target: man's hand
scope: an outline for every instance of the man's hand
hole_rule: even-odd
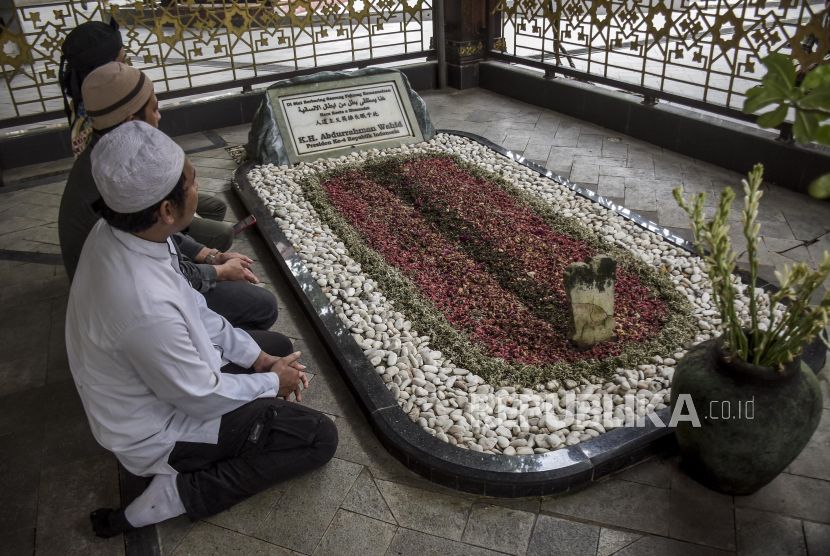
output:
[[[279,377],[280,385],[278,396],[287,400],[294,393],[295,400],[299,402],[302,398],[301,393],[310,384],[304,370],[307,368],[299,362],[301,352],[297,351],[285,357],[275,357],[262,351],[254,363],[253,368],[258,372],[274,372]]]
[[[215,259],[215,263],[220,265],[233,259],[240,259],[246,263],[250,266],[254,261],[246,255],[236,252],[221,252],[216,255]]]
[[[302,402],[302,391],[308,388],[309,384],[307,376],[304,371],[299,371],[298,377],[299,381],[293,390],[287,390],[282,387],[282,381],[278,396],[290,402],[290,395],[293,393],[296,402]]]
[[[242,280],[246,280],[254,285],[260,282],[256,276],[250,269],[252,261],[246,258],[238,258],[234,257],[221,264],[216,266],[217,276],[217,281]]]

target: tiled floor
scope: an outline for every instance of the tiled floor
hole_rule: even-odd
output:
[[[775,481],[753,496],[736,498],[707,491],[682,474],[673,455],[650,460],[576,494],[557,498],[499,499],[472,496],[438,487],[408,471],[381,447],[278,273],[257,233],[250,230],[235,246],[257,258],[256,272],[278,296],[281,312],[276,328],[294,338],[315,373],[306,403],[335,417],[341,440],[335,459],[323,469],[275,487],[222,514],[196,524],[179,517],[157,528],[164,554],[459,554],[607,555],[676,554],[830,554],[830,402],[824,377],[825,409],[823,422],[805,452]],[[57,162],[6,174],[12,185],[0,190],[0,354],[0,554],[123,554],[123,539],[100,540],[92,537],[86,514],[95,507],[119,505],[116,462],[93,441],[67,368],[63,340],[64,308],[69,287],[60,262],[55,228],[66,163]],[[682,182],[688,191],[718,192],[724,185],[738,185],[740,176],[582,122],[480,90],[425,93],[435,126],[478,133],[689,236],[685,219],[670,196],[671,188]],[[765,189],[762,213],[764,275],[771,277],[772,265],[799,260],[815,261],[830,244],[830,205],[773,187]],[[228,200],[235,220],[242,209],[227,187],[235,165],[219,145],[244,142],[247,130],[241,127],[177,138],[191,151],[203,188]]]

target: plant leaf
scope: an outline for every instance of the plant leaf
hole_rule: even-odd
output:
[[[756,124],[761,127],[766,128],[776,127],[784,121],[788,112],[788,105],[782,105],[772,111],[767,112],[758,116]]]
[[[830,125],[824,125],[819,127],[815,134],[815,141],[825,145],[830,145]]]
[[[808,187],[809,194],[814,197],[820,199],[825,199],[830,197],[830,174],[826,174],[814,180]]]
[[[800,143],[804,144],[813,141],[818,130],[820,121],[819,115],[811,112],[801,111],[796,111],[796,115],[793,130],[795,140]]]
[[[796,76],[796,70],[791,60],[783,54],[773,53],[762,59],[762,63],[769,69],[762,81],[766,86],[781,90],[780,92],[787,94],[794,88]]]
[[[830,86],[830,65],[820,65],[808,72],[801,85],[801,88],[805,90],[811,90],[823,87]]]
[[[787,99],[786,95],[782,94],[778,91],[760,85],[754,87],[747,91],[746,98],[743,108],[743,112],[748,114],[755,113],[762,108],[774,103],[781,103]]]
[[[817,90],[813,90],[798,101],[797,105],[799,109],[823,109],[830,110],[830,86]]]

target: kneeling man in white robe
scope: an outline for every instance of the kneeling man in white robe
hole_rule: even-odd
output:
[[[105,135],[91,154],[93,176],[106,208],[84,244],[68,303],[65,335],[69,364],[95,438],[133,474],[154,477],[145,491],[124,509],[99,509],[90,514],[96,535],[107,537],[184,514],[196,520],[216,513],[274,484],[321,466],[331,459],[337,445],[337,430],[325,415],[300,405],[301,392],[309,382],[288,337],[269,331],[246,332],[235,328],[206,306],[204,298],[189,285],[179,268],[175,242],[169,238],[189,225],[195,211],[198,189],[195,172],[181,148],[160,131],[141,121],[130,121]]]

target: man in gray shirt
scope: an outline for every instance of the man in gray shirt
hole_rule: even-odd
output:
[[[88,75],[82,86],[87,114],[91,120],[94,131],[91,145],[77,158],[70,172],[59,210],[59,237],[64,264],[71,281],[74,276],[81,250],[88,234],[100,217],[99,207],[100,195],[93,181],[90,164],[90,153],[101,136],[126,121],[141,120],[157,128],[160,117],[152,82],[142,72],[124,64],[112,62],[99,67]],[[275,296],[270,292],[254,285],[259,281],[250,268],[253,260],[235,252],[223,253],[209,249],[184,234],[176,234],[175,239],[181,255],[180,265],[183,273],[195,289],[203,293],[209,307],[226,318],[235,326],[246,329],[268,329],[276,321],[278,309]]]

